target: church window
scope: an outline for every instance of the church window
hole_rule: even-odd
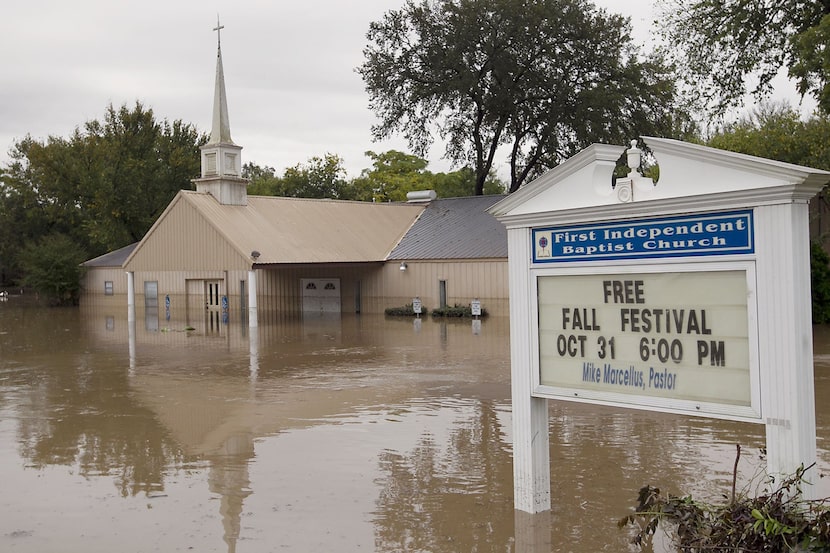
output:
[[[236,168],[236,155],[231,153],[225,153],[225,168],[227,174],[235,175],[239,174]]]
[[[216,154],[215,152],[205,153],[205,173],[208,175],[215,175],[217,172],[217,165]]]

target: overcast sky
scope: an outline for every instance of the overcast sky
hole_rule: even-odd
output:
[[[215,69],[217,13],[222,22],[222,49],[232,138],[243,148],[243,160],[274,167],[279,171],[328,152],[341,156],[351,177],[371,164],[364,151],[408,150],[403,138],[379,143],[371,141],[370,126],[375,122],[361,78],[353,69],[362,63],[368,25],[389,10],[399,8],[404,0],[236,0],[228,3],[215,0],[72,0],[22,0],[4,3],[0,25],[0,49],[4,54],[0,75],[0,165],[7,165],[10,146],[28,134],[40,140],[50,135],[65,137],[87,120],[103,118],[107,104],[132,106],[136,100],[153,109],[157,120],[182,120],[209,134]],[[631,17],[636,36],[642,41],[649,35],[652,17],[652,0],[595,0],[595,4]],[[440,160],[443,150],[436,147],[429,156],[431,171],[449,171],[449,163]]]

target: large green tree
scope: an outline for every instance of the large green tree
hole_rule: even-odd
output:
[[[789,76],[795,79],[800,94],[814,96],[823,111],[830,112],[830,25],[830,0],[661,0],[660,29],[677,63],[683,68],[689,92],[696,94],[700,104],[718,114],[723,114],[728,108],[740,105],[744,96],[750,92],[759,101],[772,92],[772,80],[786,67]]]
[[[395,150],[377,153],[369,150],[364,154],[372,160],[372,167],[363,170],[360,176],[354,180],[355,187],[367,191],[373,201],[381,202],[398,201],[406,201],[407,192],[432,189],[432,174],[427,171],[428,161],[420,157]]]
[[[387,12],[382,19],[370,25],[364,63],[357,70],[364,79],[372,107],[380,121],[372,130],[378,140],[401,131],[416,154],[423,156],[436,134],[446,141],[446,158],[475,170],[475,194],[481,194],[500,151],[506,152],[510,169],[510,191],[514,191],[529,179],[564,160],[592,142],[626,143],[633,137],[649,133],[676,136],[685,117],[677,108],[673,74],[657,55],[641,56],[631,40],[629,19],[602,11],[586,0],[408,0],[401,9]]]
[[[191,179],[199,176],[199,146],[206,141],[193,126],[179,121],[156,121],[152,110],[137,102],[133,107],[107,107],[103,121],[91,120],[75,130],[69,137],[50,136],[42,141],[28,136],[14,144],[10,152],[11,161],[0,175],[0,230],[4,243],[0,250],[0,263],[8,273],[19,276],[21,272],[20,256],[26,244],[37,243],[45,236],[60,235],[70,240],[76,250],[95,256],[138,240],[142,237],[179,190],[192,188]],[[14,239],[7,242],[9,232]]]

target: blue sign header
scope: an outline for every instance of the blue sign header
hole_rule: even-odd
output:
[[[754,254],[754,238],[752,210],[644,219],[620,222],[540,228],[532,230],[533,252],[533,263],[555,263],[559,262],[719,255]]]

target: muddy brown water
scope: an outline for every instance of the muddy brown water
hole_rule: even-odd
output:
[[[0,305],[0,552],[268,552],[275,551],[548,552],[634,551],[615,522],[631,510],[638,488],[647,483],[713,500],[729,490],[736,443],[743,447],[739,483],[746,488],[756,483],[764,437],[761,425],[550,402],[552,512],[532,517],[513,511],[508,319],[491,317],[482,322],[397,319],[371,315],[285,320],[264,316],[254,335],[236,320],[176,321],[156,312],[141,313],[131,329],[122,302],[87,304],[78,309],[40,309],[14,297]],[[814,333],[819,464],[821,474],[830,470],[830,410],[825,399],[830,393],[830,329],[818,327]],[[822,496],[830,495],[825,479],[818,483]]]

